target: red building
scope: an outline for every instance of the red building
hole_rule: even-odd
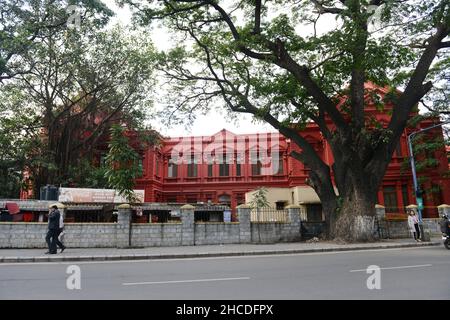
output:
[[[207,202],[229,204],[233,208],[245,202],[245,193],[261,186],[283,188],[306,186],[305,180],[308,176],[308,168],[298,161],[288,156],[292,150],[298,150],[298,146],[278,133],[253,134],[237,135],[224,129],[211,136],[172,137],[163,139],[160,146],[146,150],[143,155],[144,176],[136,181],[136,189],[145,189],[145,202],[169,202],[188,203]],[[386,212],[393,216],[404,214],[404,207],[415,202],[410,166],[405,166],[405,162],[408,158],[407,135],[421,128],[425,128],[438,122],[438,119],[430,119],[421,122],[417,128],[408,128],[404,132],[385,175],[383,183],[378,192],[378,203],[386,207]],[[445,203],[450,203],[450,180],[447,175],[449,167],[446,151],[443,146],[442,150],[436,151],[434,157],[439,161],[437,166],[422,173],[427,179],[422,186],[422,190],[431,190],[424,199],[424,217],[437,217],[436,206]],[[322,159],[328,164],[333,163],[333,157],[329,146],[314,123],[310,123],[301,133],[314,147]],[[385,105],[382,111],[377,109],[374,104],[369,102],[365,112],[375,118],[380,123],[386,127],[390,120],[389,105]],[[388,89],[377,87],[370,83],[366,86],[382,98],[387,93]],[[428,133],[433,136],[443,136],[442,130],[439,126]]]
[[[181,137],[163,138],[159,146],[139,151],[142,156],[144,175],[136,181],[136,189],[145,190],[145,202],[191,203],[221,203],[229,205],[233,208],[245,202],[245,194],[259,187],[282,188],[307,187],[308,168],[298,161],[288,156],[292,150],[300,151],[297,145],[277,133],[237,135],[224,129],[211,136]],[[384,177],[383,183],[378,192],[378,203],[386,207],[386,212],[393,217],[400,215],[404,217],[404,207],[415,202],[411,172],[408,162],[407,135],[419,129],[428,127],[439,122],[439,118],[422,121],[416,128],[406,128],[403,134]],[[437,161],[437,165],[418,174],[428,179],[421,184],[421,189],[428,191],[424,199],[424,217],[437,217],[436,205],[450,204],[450,192],[449,163],[447,150],[443,147],[432,155]],[[372,102],[377,95],[381,102],[388,90],[367,82],[366,113],[368,121],[375,120],[385,127],[389,124],[391,107],[388,103],[381,109]],[[301,133],[313,146],[325,163],[333,164],[333,156],[330,148],[316,124],[310,122]],[[100,162],[101,155],[106,152],[108,137],[104,136],[96,150],[97,157],[96,163]],[[442,129],[438,127],[427,132],[427,137],[443,137]],[[136,134],[131,131],[127,132],[133,146],[137,140]],[[28,198],[32,196],[30,189],[21,193],[21,198]],[[291,203],[298,202],[298,195],[295,201],[293,195]]]

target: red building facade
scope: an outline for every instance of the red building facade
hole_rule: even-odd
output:
[[[303,164],[289,156],[291,150],[300,151],[297,145],[277,133],[268,133],[237,135],[224,129],[211,136],[200,136],[165,138],[159,147],[146,150],[143,155],[144,175],[136,181],[136,189],[145,189],[145,202],[212,203],[230,204],[232,208],[245,202],[245,193],[253,190],[261,186],[268,187],[287,188],[306,185],[309,170]],[[404,216],[404,207],[415,202],[411,170],[404,163],[408,158],[407,135],[421,128],[425,128],[438,122],[438,119],[429,119],[420,123],[416,128],[409,128],[405,130],[397,147],[378,193],[378,203],[386,207],[386,212],[393,217]],[[421,173],[428,178],[422,185],[422,190],[431,190],[424,199],[424,217],[437,217],[436,206],[445,203],[450,203],[450,180],[447,175],[449,166],[445,147],[433,154],[438,161],[438,166]],[[316,124],[310,123],[301,133],[313,146],[325,163],[332,164],[333,158],[330,147],[322,136]],[[372,116],[385,127],[390,122],[389,105],[380,111],[372,104],[368,103],[366,113]],[[387,93],[387,89],[373,86],[371,89],[382,97]],[[430,135],[443,137],[442,129],[439,127],[430,131]]]

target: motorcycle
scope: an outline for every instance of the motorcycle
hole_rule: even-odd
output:
[[[450,235],[448,234],[443,234],[442,239],[445,242],[443,242],[446,249],[450,250]]]

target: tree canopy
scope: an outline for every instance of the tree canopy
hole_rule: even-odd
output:
[[[31,57],[31,50],[35,44],[41,41],[43,34],[50,32],[58,32],[67,28],[69,19],[75,12],[70,8],[75,8],[80,18],[80,22],[89,20],[98,25],[104,25],[114,13],[104,5],[100,0],[70,0],[66,1],[56,0],[0,0],[0,81],[11,78],[17,75],[26,73],[30,71],[29,65],[24,65],[22,59]]]
[[[8,150],[17,151],[8,155],[9,162],[16,162],[15,171],[27,170],[37,195],[41,184],[60,184],[74,186],[99,186],[106,187],[104,175],[107,168],[94,163],[94,156],[107,152],[109,129],[113,123],[126,123],[128,127],[139,131],[147,128],[145,123],[151,102],[151,91],[153,87],[153,46],[148,36],[120,26],[105,28],[111,13],[100,1],[28,1],[29,6],[35,5],[47,21],[61,21],[61,27],[39,27],[38,35],[28,44],[24,54],[17,53],[7,64],[4,73],[10,78],[4,81],[0,89],[0,105],[4,117],[1,124],[5,147],[12,141],[24,141],[23,147],[18,144]],[[75,5],[80,16],[79,25],[72,27],[68,26],[69,12],[66,5]],[[20,62],[21,72],[13,71],[13,61]],[[36,22],[29,22],[31,26],[36,27]],[[8,134],[15,137],[10,139]]]
[[[371,238],[370,222],[373,217],[377,192],[398,141],[406,126],[411,112],[422,101],[435,101],[438,105],[439,93],[448,98],[448,84],[445,80],[449,56],[450,4],[445,0],[328,0],[272,1],[254,0],[224,1],[212,0],[148,1],[120,0],[135,10],[137,22],[145,26],[156,20],[162,20],[167,28],[178,31],[177,46],[170,51],[161,53],[159,68],[173,85],[167,103],[169,112],[176,111],[181,122],[195,111],[203,111],[218,103],[235,112],[249,113],[271,125],[298,145],[299,151],[291,154],[311,169],[308,180],[321,199],[329,229],[336,236],[350,240]],[[329,166],[301,134],[301,130],[307,121],[314,121],[332,149],[334,164]],[[393,106],[392,115],[387,125],[375,123],[365,110],[368,99],[381,106],[389,103]],[[392,88],[382,101],[376,101],[378,96],[364,86],[369,81]],[[333,182],[339,192],[334,191]]]

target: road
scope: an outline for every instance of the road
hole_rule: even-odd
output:
[[[450,299],[450,252],[440,246],[435,247],[301,254],[283,255],[161,260],[63,263],[20,263],[0,264],[0,300],[11,299],[116,299],[200,300],[256,300],[260,299],[281,300],[314,299]],[[81,289],[67,289],[67,278],[74,275],[66,273],[70,265],[78,265],[81,273],[80,280]],[[368,290],[367,279],[374,274],[366,273],[369,265],[380,266],[380,289]],[[370,284],[377,285],[376,281],[371,278]]]

